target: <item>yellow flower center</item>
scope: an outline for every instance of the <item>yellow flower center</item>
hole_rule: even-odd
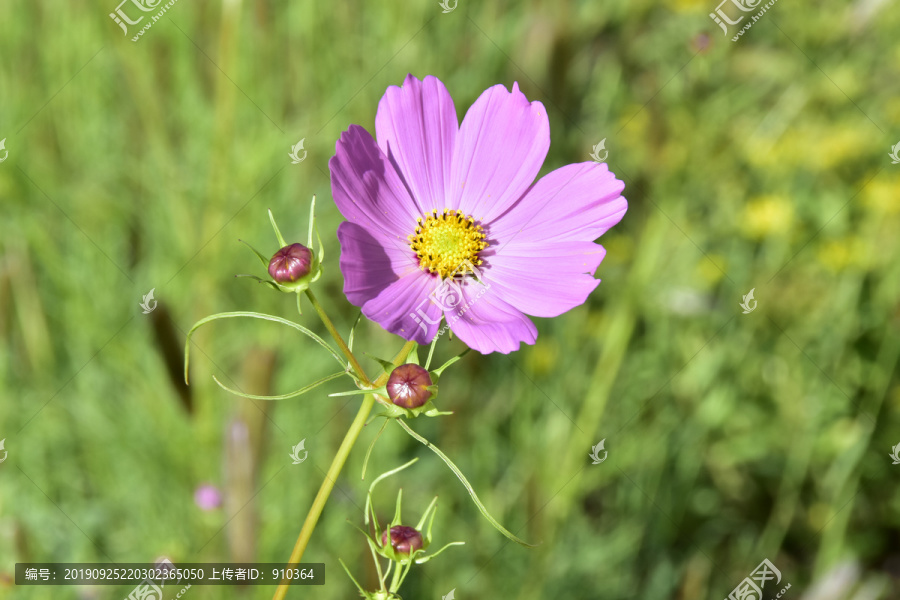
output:
[[[417,255],[422,270],[438,274],[442,279],[452,275],[463,274],[474,266],[481,265],[482,261],[478,256],[479,252],[488,247],[483,229],[471,216],[463,215],[462,211],[445,209],[441,215],[435,209],[424,220],[420,217],[414,234],[409,235],[410,247]]]

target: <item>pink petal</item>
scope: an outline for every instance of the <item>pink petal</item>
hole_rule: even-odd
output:
[[[408,340],[413,340],[420,344],[429,344],[437,333],[441,317],[441,309],[431,301],[430,295],[437,285],[437,278],[417,268],[405,273],[385,288],[374,298],[366,302],[362,307],[362,312],[369,319],[376,322],[386,330]]]
[[[354,223],[344,222],[338,226],[337,235],[341,245],[340,269],[344,277],[344,292],[350,302],[356,306],[361,306],[381,293],[384,289],[404,275],[418,269],[417,259],[408,246],[398,248],[390,241]]]
[[[567,165],[544,176],[509,210],[490,224],[488,239],[494,244],[498,255],[504,254],[503,247],[511,241],[520,242],[530,242],[564,240],[575,241],[593,241],[622,219],[627,209],[627,201],[620,195],[625,184],[609,172],[606,164],[588,162]]]
[[[515,308],[527,314],[539,317],[554,317],[582,304],[601,281],[592,276],[606,254],[602,246],[589,242],[563,242],[532,244],[516,239],[495,255],[488,258],[489,268],[482,271],[484,279],[497,289],[497,294],[505,299]]]
[[[462,287],[463,298],[459,305],[450,310],[445,310],[445,316],[451,329],[467,346],[484,354],[499,352],[506,354],[518,350],[521,342],[533,345],[537,337],[537,330],[533,323],[521,312],[503,300],[500,293],[492,287],[481,286],[470,279]]]
[[[529,102],[514,83],[511,93],[502,85],[495,85],[484,92],[469,109],[461,125],[454,150],[451,174],[452,190],[458,202],[446,208],[457,208],[483,222],[489,223],[515,203],[534,181],[546,156],[550,144],[549,123],[545,109],[540,102]]]
[[[402,177],[423,214],[435,209],[441,211],[449,206],[447,202],[450,186],[450,166],[459,125],[453,100],[442,82],[433,76],[428,76],[422,81],[409,74],[402,87],[390,86],[380,101],[375,121],[376,135],[379,147],[388,156]]]
[[[347,220],[362,226],[372,232],[379,232],[400,246],[409,244],[405,238],[415,230],[417,217],[421,216],[421,211],[412,199],[395,169],[367,131],[358,125],[351,125],[336,143],[336,154],[329,162],[334,200],[340,211]]]

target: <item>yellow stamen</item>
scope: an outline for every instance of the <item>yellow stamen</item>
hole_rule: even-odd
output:
[[[482,261],[477,255],[488,246],[483,229],[472,217],[465,215],[459,210],[453,211],[446,209],[440,215],[435,209],[423,219],[418,217],[415,232],[409,236],[410,248],[417,254],[421,270],[439,274],[442,279],[452,275],[462,274],[471,269],[470,265],[481,265]]]

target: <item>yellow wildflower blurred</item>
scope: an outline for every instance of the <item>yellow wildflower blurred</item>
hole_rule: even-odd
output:
[[[779,195],[767,195],[754,198],[748,202],[744,209],[741,221],[742,231],[746,237],[760,239],[772,235],[780,235],[789,230],[793,222],[794,211],[789,199]]]
[[[869,150],[871,139],[862,128],[847,126],[826,126],[817,124],[785,129],[776,140],[762,135],[752,136],[743,143],[743,154],[750,163],[759,167],[789,169],[800,167],[819,172],[833,169],[845,161],[855,159]]]
[[[700,258],[695,268],[698,276],[708,284],[717,284],[724,276],[724,272],[727,268],[727,262],[723,256],[712,253],[707,256]]]
[[[830,270],[837,272],[850,267],[867,268],[869,253],[867,252],[866,245],[861,239],[855,236],[848,236],[843,238],[828,240],[820,244],[817,253],[817,260]]]
[[[711,12],[709,0],[675,0],[673,4],[669,5],[677,12],[693,12],[700,9],[707,10],[707,12]],[[714,10],[715,6],[715,2],[712,7]]]
[[[900,212],[900,175],[897,174],[881,175],[875,180],[871,181],[862,192],[862,202],[863,206],[875,213],[881,215],[893,215]]]

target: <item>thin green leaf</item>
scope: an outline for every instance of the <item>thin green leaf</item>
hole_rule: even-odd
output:
[[[250,399],[267,400],[281,400],[293,398],[301,395],[327,382],[338,378],[347,374],[346,372],[343,371],[333,374],[321,379],[298,390],[284,395],[269,396],[253,395],[244,393],[230,388],[226,386],[213,376],[214,381],[223,389],[238,396]]]
[[[309,223],[308,240],[307,247],[312,251],[313,234],[315,223],[315,211],[314,213],[316,197],[317,196],[313,195],[311,203]]]
[[[458,361],[466,354],[471,350],[467,348],[463,352],[447,361],[446,363],[437,369],[433,372],[439,376],[440,376],[444,370],[453,364]]]
[[[348,340],[348,348],[352,353],[355,331],[355,330],[360,320],[362,315],[361,310],[357,316],[352,327],[351,328]]]
[[[473,488],[463,474],[449,458],[437,447],[411,429],[403,420],[397,418],[396,422],[412,437],[436,453],[448,466],[461,481],[481,513],[496,529],[509,539],[526,547],[537,547],[533,544],[530,544],[519,538],[505,528],[489,514],[487,510],[481,502]]]
[[[342,566],[347,574],[364,597],[368,597],[365,591],[356,580],[352,575],[347,567],[339,557],[339,561]]]
[[[402,525],[402,513],[401,509],[402,501],[402,487],[398,489],[395,513],[391,523],[391,527]]]
[[[317,261],[319,266],[320,272],[323,267],[324,260],[325,254],[324,250],[324,246],[322,243],[320,235],[317,228],[315,228],[316,237],[318,242],[319,248],[317,255]],[[312,250],[311,245],[309,250]]]
[[[365,476],[370,456],[373,449],[377,441],[383,432],[387,425],[387,420],[386,418],[378,432],[373,439],[366,452],[362,469],[361,479],[365,481]]]
[[[239,311],[241,312],[232,312],[220,313],[206,317],[195,323],[186,336],[185,351],[185,382],[189,385],[189,378],[188,371],[189,367],[190,347],[191,336],[199,327],[216,320],[230,318],[254,318],[276,322],[289,326],[297,330],[311,338],[324,348],[327,349],[343,368],[345,366],[343,360],[337,352],[320,337],[308,329],[294,322],[278,317],[261,313]]]
[[[370,486],[369,491],[370,495],[372,493],[376,485],[382,480],[407,468],[419,460],[416,457],[408,462],[396,468],[386,472],[382,474],[374,480]]]
[[[393,362],[385,360],[370,354],[366,353],[366,356],[379,363],[382,367],[384,373],[389,374],[393,371],[396,367]]]
[[[438,340],[438,336],[435,337],[430,346],[430,347],[426,363],[424,368],[427,370],[431,367],[430,366],[435,348]]]
[[[461,545],[465,545],[465,542],[452,542],[447,544],[432,554],[429,554],[422,558],[415,560],[416,564],[422,564],[427,562],[437,556],[449,547],[454,546]]]
[[[277,240],[281,246],[278,247],[283,248],[287,246],[287,245],[276,223],[271,209],[269,209],[268,212],[270,222],[276,235]]]
[[[238,278],[249,278],[253,279],[259,283],[265,284],[275,290],[279,290],[278,286],[272,281],[263,279],[257,276],[250,274],[236,274],[235,277]]]
[[[254,252],[254,253],[260,260],[263,265],[268,269],[269,261],[270,259],[265,257],[264,255],[257,250],[251,245],[243,239],[238,240],[243,243]]]
[[[430,539],[431,529],[435,513],[436,515],[436,507],[437,497],[435,497],[429,505],[422,517],[415,527],[416,530],[425,534],[425,539]],[[430,513],[432,518],[428,524],[427,530],[423,531],[423,527]]]
[[[329,397],[335,397],[355,395],[363,394],[378,393],[387,393],[383,387],[376,389],[367,389],[351,390],[349,391],[330,394]]]

